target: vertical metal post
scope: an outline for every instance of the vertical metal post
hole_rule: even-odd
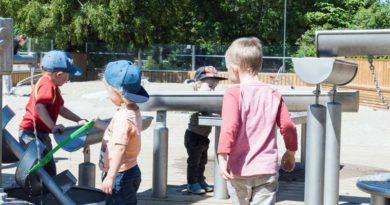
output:
[[[214,164],[214,198],[219,199],[226,199],[228,198],[227,187],[226,181],[222,178],[220,174],[220,170],[219,166],[218,157],[217,153],[219,140],[220,130],[221,129],[219,126],[215,126],[215,145]]]
[[[152,197],[159,198],[166,198],[167,182],[168,156],[168,129],[166,126],[166,111],[157,111],[156,120],[156,125],[154,129],[153,157],[153,172]]]
[[[191,54],[192,59],[191,57],[192,63],[192,71],[195,71],[196,70],[196,66],[195,51],[195,45],[192,45],[192,56]]]
[[[0,18],[0,90],[1,94],[0,101],[0,109],[2,109],[3,105],[3,98],[2,100],[3,94],[3,74],[9,73],[12,71],[13,59],[13,40],[12,36],[13,26],[13,19],[11,18]],[[0,151],[0,187],[2,187],[2,179],[1,175],[2,171],[1,166],[2,168],[2,151]],[[2,149],[3,137],[3,131],[4,130],[0,129],[0,149]],[[2,113],[0,115],[0,125],[2,125],[3,124]]]
[[[50,41],[50,49],[53,50],[54,50],[54,40],[52,38]]]
[[[29,38],[27,44],[27,50],[29,54],[31,52],[32,40],[33,39]]]
[[[305,205],[323,205],[323,201],[324,167],[324,161],[325,139],[326,112],[326,107],[317,103],[312,105],[308,106],[307,117],[307,128],[306,135],[307,133],[306,144],[305,181],[305,192],[304,197],[305,201]]]
[[[301,156],[300,161],[302,169],[303,168],[305,167],[306,157],[306,130],[307,128],[306,123],[302,123],[304,124],[301,124]]]
[[[138,49],[138,64],[139,68],[142,68],[142,60],[141,56],[142,54],[142,50],[140,49]]]
[[[324,185],[324,205],[333,205],[339,203],[339,179],[340,157],[340,142],[341,122],[341,118],[342,104],[335,102],[331,102],[327,104],[326,127],[325,157],[325,162]]]
[[[89,146],[85,146],[83,150],[84,158],[84,162],[79,164],[79,185],[82,186],[91,187],[95,187],[96,172],[96,168],[95,164],[90,162],[90,148]]]
[[[370,201],[370,205],[390,205],[390,198],[385,198],[385,197],[372,194],[371,193]]]
[[[287,22],[285,21],[287,21],[286,16],[287,18],[287,0],[285,0],[284,3],[284,24],[283,41],[283,68],[282,72],[284,73],[286,70],[285,63],[286,47],[286,26]]]
[[[2,146],[3,140],[3,130],[1,127],[0,132],[0,149],[1,147],[0,156],[0,187],[2,187],[2,154],[3,144]],[[3,88],[2,83],[3,85],[2,80],[2,76],[0,73],[0,91],[3,92],[2,90]],[[1,109],[3,105],[2,100],[3,100],[2,97],[4,95],[1,95],[0,102],[0,107]],[[3,124],[2,113],[0,115],[0,122],[1,126]]]
[[[14,58],[13,51],[13,39],[12,35],[13,27],[13,19],[9,18],[0,18],[0,66],[0,70],[1,74],[11,74],[12,70],[13,62],[13,56]]]

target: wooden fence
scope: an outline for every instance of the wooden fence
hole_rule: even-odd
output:
[[[359,66],[358,73],[352,82],[345,86],[338,87],[339,89],[360,90],[360,95],[359,99],[361,105],[369,106],[377,108],[386,108],[384,104],[382,103],[372,80],[369,65],[367,59],[346,59],[347,61],[356,62]],[[150,82],[181,83],[188,79],[193,79],[195,73],[192,71],[155,71],[143,70],[142,73],[143,77],[148,79]],[[294,74],[280,74],[276,80],[276,73],[259,73],[259,77],[262,82],[270,84],[274,84],[286,86],[296,86],[294,87],[313,86],[302,81]],[[378,82],[382,90],[386,100],[390,101],[390,60],[374,60],[375,72],[377,76]],[[83,81],[88,80],[94,80],[98,79],[98,75],[102,70],[90,69],[84,69],[85,74],[80,78],[72,78],[71,80]],[[21,80],[29,76],[30,72],[13,72],[12,75],[14,85]],[[220,72],[221,76],[227,77],[227,72]],[[221,81],[221,83],[226,84],[230,82],[226,79],[225,81]],[[324,85],[324,89],[329,89],[329,85]],[[84,60],[84,56],[78,56]]]

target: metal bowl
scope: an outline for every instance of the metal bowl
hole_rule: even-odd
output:
[[[83,147],[84,147],[101,142],[103,137],[104,131],[101,130],[96,128],[93,128],[81,133],[80,134],[80,135],[76,137],[63,146],[62,149],[69,152],[73,152],[78,150]],[[58,133],[54,133],[53,135],[56,142],[58,144],[68,136],[75,131],[81,127],[81,125],[78,125],[74,126],[66,127],[63,133],[62,134]],[[150,125],[154,117],[150,116],[142,116],[142,131],[147,129]],[[109,119],[105,119],[104,121],[108,122],[112,119],[111,118]]]

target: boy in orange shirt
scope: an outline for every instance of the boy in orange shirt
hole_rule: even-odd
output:
[[[102,130],[106,130],[102,142],[99,166],[103,173],[101,190],[107,194],[106,201],[106,205],[133,205],[137,204],[137,199],[136,194],[141,182],[141,172],[137,163],[137,159],[141,146],[141,134],[142,120],[139,108],[136,103],[142,103],[148,101],[149,95],[141,85],[141,71],[137,66],[129,61],[123,60],[119,60],[108,64],[104,73],[104,81],[112,102],[117,108],[111,121],[109,124],[98,119],[95,126]]]

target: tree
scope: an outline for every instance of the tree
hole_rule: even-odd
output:
[[[171,29],[174,25],[181,14],[180,10],[183,0],[168,0],[164,1],[150,0],[143,1],[123,0],[110,1],[100,0],[77,1],[57,0],[46,1],[38,0],[23,1],[17,0],[2,0],[0,3],[0,9],[2,14],[14,18],[15,25],[22,31],[32,37],[45,38],[54,39],[56,46],[68,50],[74,50],[79,48],[83,48],[83,43],[87,41],[103,41],[108,43],[115,48],[120,48],[127,47],[129,43],[138,48],[146,47],[152,43],[165,42],[170,42],[174,35]]]
[[[316,52],[314,44],[314,39],[315,31],[323,30],[348,29],[361,29],[384,28],[389,27],[390,19],[389,14],[390,10],[389,3],[380,3],[380,1],[374,0],[348,0],[344,1],[323,1],[315,3],[312,11],[307,12],[305,15],[306,24],[310,26],[301,37],[297,41],[297,43],[300,47],[296,55],[301,57],[304,53],[308,56],[315,56]]]

